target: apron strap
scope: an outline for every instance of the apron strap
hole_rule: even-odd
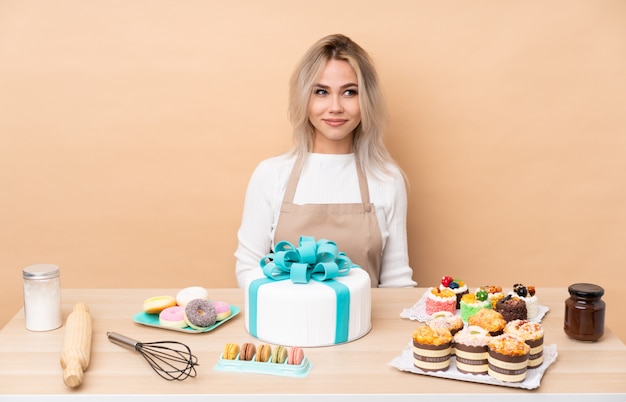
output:
[[[295,193],[301,174],[304,165],[305,159],[303,156],[298,156],[295,162],[288,180],[287,183],[283,202],[289,203],[293,203]],[[371,207],[368,183],[366,177],[358,160],[355,157],[355,162],[356,166],[361,197],[362,202],[367,213],[371,211]]]

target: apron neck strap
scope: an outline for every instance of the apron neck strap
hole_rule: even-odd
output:
[[[294,198],[296,189],[301,175],[305,160],[304,156],[300,155],[297,158],[292,169],[289,179],[288,179],[283,202],[292,203]],[[358,160],[355,157],[355,163],[357,171],[362,203],[368,208],[370,204],[369,190],[366,177]]]

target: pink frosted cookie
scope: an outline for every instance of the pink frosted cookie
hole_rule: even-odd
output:
[[[294,346],[290,348],[288,355],[288,364],[296,365],[300,365],[302,362],[304,358],[304,353],[303,351],[300,347]]]
[[[160,325],[164,327],[177,328],[183,328],[187,326],[184,317],[184,308],[179,306],[173,306],[165,309],[160,312],[159,317],[159,321]]]
[[[220,321],[225,319],[228,318],[231,314],[231,309],[229,304],[225,302],[221,301],[212,301],[212,303],[215,309],[217,315],[216,317],[216,321]]]

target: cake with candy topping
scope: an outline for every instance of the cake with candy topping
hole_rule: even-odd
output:
[[[522,284],[518,283],[513,285],[513,292],[510,293],[516,296],[525,302],[527,313],[527,319],[531,319],[535,318],[538,314],[539,308],[538,302],[538,298],[536,295],[536,291],[535,286],[526,286]]]
[[[464,322],[468,321],[469,317],[475,315],[479,310],[487,308],[491,309],[491,304],[488,298],[488,294],[483,288],[479,288],[473,293],[469,293],[465,295],[461,298],[460,309],[461,313],[461,317]]]
[[[527,312],[526,305],[525,301],[516,296],[509,294],[502,299],[497,302],[495,310],[501,314],[507,322],[520,319],[524,320],[527,319]]]
[[[456,309],[460,309],[460,302],[463,295],[469,293],[468,287],[463,280],[457,279],[451,277],[451,276],[446,275],[442,277],[441,283],[439,287],[441,290],[448,289],[454,292],[456,296]]]
[[[274,253],[264,256],[260,263],[261,269],[248,278],[244,287],[246,317],[245,328],[253,336],[268,343],[290,346],[313,347],[339,344],[355,340],[367,334],[371,327],[371,282],[368,273],[352,263],[348,256],[339,251],[335,243],[324,239],[317,241],[309,237],[302,237],[297,247],[288,242],[277,242]]]
[[[491,285],[486,285],[481,287],[488,293],[488,300],[490,301],[492,310],[493,309],[495,309],[496,303],[505,296],[504,295],[504,294],[501,286]]]

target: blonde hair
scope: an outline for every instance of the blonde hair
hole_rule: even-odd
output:
[[[382,140],[383,135],[388,119],[386,107],[379,84],[378,76],[368,53],[356,43],[346,36],[339,34],[335,34],[324,37],[311,46],[298,63],[290,79],[289,104],[289,116],[293,131],[293,137],[295,144],[294,153],[304,156],[313,148],[314,129],[309,120],[308,111],[309,100],[315,83],[326,64],[330,60],[340,60],[348,62],[356,73],[361,114],[361,121],[354,131],[353,149],[358,163],[366,170],[376,173],[389,171],[388,164],[397,165],[388,152]]]

